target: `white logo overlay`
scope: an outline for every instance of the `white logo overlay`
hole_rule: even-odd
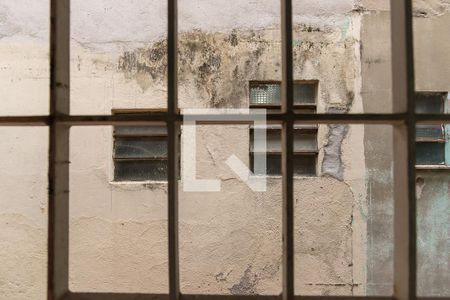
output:
[[[243,122],[247,123],[252,122],[253,134],[253,151],[261,155],[254,155],[254,173],[234,154],[229,157],[225,162],[228,166],[237,176],[242,181],[252,190],[258,192],[266,192],[266,186],[266,109],[184,109],[182,143],[183,147],[182,156],[182,174],[183,190],[186,192],[220,192],[221,188],[221,181],[217,179],[196,179],[196,128],[197,122],[215,122],[226,121]]]

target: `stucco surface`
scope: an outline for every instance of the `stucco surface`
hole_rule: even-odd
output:
[[[392,195],[391,130],[390,126],[320,125],[318,132],[318,177],[295,179],[295,231],[296,293],[316,295],[353,295],[390,293],[392,286]],[[198,128],[197,153],[198,178],[218,178],[222,180],[222,191],[218,193],[186,193],[180,181],[180,254],[182,291],[186,293],[277,294],[281,289],[281,179],[270,178],[267,193],[253,193],[240,181],[224,162],[232,153],[248,164],[248,126],[206,126]],[[167,188],[165,183],[113,183],[112,127],[79,127],[71,129],[70,201],[70,288],[76,291],[133,292],[167,293]],[[71,113],[76,114],[111,114],[113,109],[140,108],[164,108],[166,104],[166,9],[164,1],[72,0]],[[279,18],[279,0],[237,1],[179,0],[179,7],[179,95],[181,108],[248,107],[249,80],[281,80]],[[294,78],[319,80],[317,112],[391,112],[389,10],[388,1],[356,0],[331,0],[319,1],[295,0],[294,5]],[[0,146],[1,159],[0,188],[0,263],[0,293],[7,299],[44,299],[46,283],[46,169],[47,129],[0,129],[4,141]],[[0,114],[47,114],[48,108],[48,1],[24,0],[13,1],[0,0]],[[449,90],[448,11],[448,0],[415,1],[417,85],[420,90]],[[435,274],[429,278],[448,278],[448,267],[433,259],[447,244],[441,242],[447,226],[420,218],[419,235],[424,251],[419,254],[422,274]],[[448,182],[434,175],[424,179],[420,208],[424,216],[442,217],[445,195],[438,193]],[[441,281],[424,281],[423,286],[433,286],[431,294],[439,292]],[[434,235],[422,236],[424,231],[431,231]]]
[[[369,217],[368,224],[368,250],[367,293],[391,295],[393,288],[393,197],[392,128],[378,129],[368,126],[365,130],[364,142],[367,177],[369,181],[368,190]],[[447,54],[450,44],[444,33],[448,31],[448,1],[414,1],[415,14],[414,23],[416,86],[416,91],[450,91],[448,71],[450,67],[450,59]],[[438,247],[443,247],[448,239],[441,234],[448,231],[448,221],[431,208],[441,205],[445,206],[448,198],[446,188],[447,180],[445,171],[434,175],[441,174],[441,180],[424,178],[425,182],[431,180],[428,186],[430,192],[422,197],[418,196],[418,258],[428,264],[420,263],[418,269],[419,290],[422,295],[437,295],[438,291],[443,295],[449,294],[440,278],[445,280],[448,273],[447,257],[435,254]],[[361,59],[363,83],[362,90],[364,101],[364,110],[371,110],[374,106],[385,108],[387,113],[392,110],[391,62],[390,51],[390,19],[389,12],[370,11],[363,16],[361,29],[362,53]],[[423,228],[425,227],[435,233],[432,238]],[[441,191],[447,197],[441,197],[431,192]],[[378,143],[382,138],[386,143]]]
[[[48,136],[46,128],[23,128],[12,127],[8,128],[0,128],[0,135],[2,139],[0,146],[0,152],[3,157],[0,161],[0,263],[0,298],[16,300],[27,299],[46,299],[47,225],[47,204],[46,199],[47,163],[46,159],[47,155]]]
[[[450,231],[450,221],[448,213],[450,209],[450,177],[447,172],[437,171],[418,171],[416,183],[417,185],[418,209],[419,213],[417,222],[418,238],[417,244],[419,248],[418,257],[418,295],[425,296],[446,296],[450,295],[450,288],[448,284],[450,280],[449,263]]]

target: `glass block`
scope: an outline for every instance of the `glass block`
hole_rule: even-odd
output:
[[[421,165],[440,165],[445,163],[445,143],[433,142],[420,142],[416,144],[416,164]]]
[[[156,181],[163,181],[167,180],[167,160],[136,160],[138,161],[131,160],[119,161],[115,160],[114,177],[114,181],[145,181],[149,180]]]
[[[419,140],[429,140],[444,139],[444,133],[443,126],[439,125],[417,125],[416,128],[416,139]]]
[[[281,175],[281,154],[277,155],[278,154],[268,154],[266,158],[267,159],[266,166],[267,167],[266,174],[269,175],[273,175],[277,176]]]
[[[307,133],[303,133],[299,131],[295,131],[294,134],[294,152],[317,152],[317,134]]]
[[[298,129],[294,131],[294,152],[317,152],[317,133],[305,133],[301,130]],[[273,130],[267,130],[266,135],[266,146],[267,152],[280,152],[280,154],[282,150],[281,143],[281,129],[277,130],[271,129]],[[253,153],[254,150],[253,143],[253,136],[252,134],[250,144],[250,149]]]
[[[115,158],[156,158],[167,157],[167,140],[164,138],[124,138],[118,138],[116,137],[114,150],[114,154]]]
[[[250,104],[256,105],[260,104],[261,105],[281,105],[281,88],[280,84],[255,84],[251,86]]]
[[[301,105],[309,104],[313,105],[316,104],[316,93],[317,87],[315,83],[296,83],[298,84],[294,84],[294,104]]]
[[[280,154],[282,149],[281,146],[281,130],[268,130],[266,134],[266,142],[267,152],[280,152]],[[251,139],[251,149],[253,152],[253,144]]]
[[[416,93],[416,112],[422,114],[439,114],[444,113],[444,101],[446,98],[446,93]]]
[[[115,126],[114,131],[115,135],[138,136],[166,136],[167,134],[167,127],[163,126]]]
[[[294,156],[294,176],[316,176],[316,171],[317,155],[312,154],[308,155],[298,155],[298,154]]]
[[[251,84],[250,99],[250,104],[255,105],[281,105],[281,83],[255,83]],[[316,104],[316,93],[317,87],[316,83],[294,83],[294,104],[299,105],[312,105]]]

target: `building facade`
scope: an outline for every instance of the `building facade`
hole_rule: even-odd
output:
[[[309,295],[388,295],[392,293],[393,201],[392,159],[392,128],[388,125],[363,125],[321,124],[309,129],[299,126],[299,172],[295,178],[295,243],[296,292]],[[166,293],[168,289],[167,226],[167,184],[164,180],[164,129],[98,127],[72,127],[70,152],[70,287],[73,291]],[[180,248],[181,292],[188,293],[237,294],[278,294],[281,290],[281,179],[277,174],[277,133],[267,135],[274,151],[268,165],[267,192],[253,192],[225,163],[232,154],[250,167],[254,152],[251,145],[252,129],[249,125],[201,125],[196,128],[196,178],[221,180],[221,192],[185,192],[180,177]],[[179,0],[179,108],[265,108],[277,110],[278,85],[281,79],[280,1],[230,1]],[[349,0],[303,1],[294,1],[294,77],[299,89],[299,107],[307,113],[392,113],[389,1]],[[71,113],[77,115],[131,113],[166,109],[167,87],[166,38],[167,8],[163,0],[128,1],[104,0],[92,2],[72,0],[71,73]],[[2,299],[44,299],[46,290],[47,204],[47,165],[48,129],[1,127],[0,188],[0,294]],[[0,80],[1,84],[0,115],[40,115],[48,113],[49,83],[48,48],[48,1],[24,0],[13,2],[0,0]],[[449,295],[449,266],[449,216],[450,151],[447,145],[450,129],[443,125],[440,132],[417,142],[427,143],[417,173],[419,270],[418,291],[424,295]],[[450,2],[446,0],[417,1],[414,5],[416,88],[425,98],[440,95],[442,113],[447,112],[450,86]],[[434,142],[440,145],[430,154]]]

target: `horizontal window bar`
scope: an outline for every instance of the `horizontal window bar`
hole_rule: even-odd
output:
[[[163,160],[168,160],[168,158],[167,156],[155,157],[129,157],[113,156],[113,159],[116,161],[146,161]]]
[[[71,293],[63,300],[169,300],[169,294],[127,294],[105,293]],[[271,295],[187,295],[181,294],[181,300],[281,300],[281,296]],[[294,300],[394,300],[394,297],[372,296],[300,296],[294,296]],[[418,297],[417,300],[450,300],[450,297]]]
[[[0,117],[0,126],[46,126],[50,125],[50,116],[3,116],[5,117]]]
[[[53,118],[49,116],[4,116],[0,117],[0,126],[46,126],[51,124],[53,120],[57,123],[73,126],[87,126],[122,125],[136,126],[143,125],[164,125],[165,122],[171,122],[170,115],[162,113],[157,113],[153,114],[145,114],[138,116],[112,115],[60,116]],[[334,124],[338,123],[349,124],[402,124],[408,119],[408,115],[402,113],[400,114],[324,114],[268,113],[266,116],[268,122],[296,121],[308,124]],[[210,119],[221,115],[208,115],[188,115],[193,119],[198,119],[197,124],[252,124],[252,121],[237,121],[232,119],[242,119],[242,115],[226,115],[230,120],[211,121]],[[450,114],[443,114],[421,115],[417,114],[415,117],[417,124],[435,124],[450,123]],[[176,115],[174,121],[183,122],[183,115]]]
[[[117,134],[115,133],[113,134],[115,138],[126,139],[133,139],[144,138],[149,139],[147,138],[154,139],[167,139],[168,135],[167,134],[163,134],[157,135],[158,134],[152,135],[141,135],[123,134]]]
[[[450,165],[417,165],[414,167],[418,170],[450,170]]]
[[[104,293],[71,293],[64,299],[71,300],[169,300],[169,294],[126,294]],[[280,300],[282,296],[272,295],[189,295],[181,294],[181,300]],[[358,300],[362,299],[371,300],[389,300],[394,299],[393,297],[353,296],[300,296],[298,295],[293,298],[296,300],[319,300],[324,299],[329,300],[333,299],[340,300]],[[430,298],[418,298],[422,300],[434,300]],[[442,299],[446,298],[439,298]]]
[[[317,150],[312,151],[308,150],[302,151],[298,150],[293,152],[294,155],[314,155],[318,154],[319,151]],[[270,151],[270,150],[263,152],[254,151],[250,150],[250,153],[259,154],[277,155],[281,155],[283,153],[280,151]]]
[[[427,142],[427,143],[429,142],[440,143],[444,143],[446,142],[445,139],[441,139],[425,138],[416,138],[416,142],[418,143]]]

